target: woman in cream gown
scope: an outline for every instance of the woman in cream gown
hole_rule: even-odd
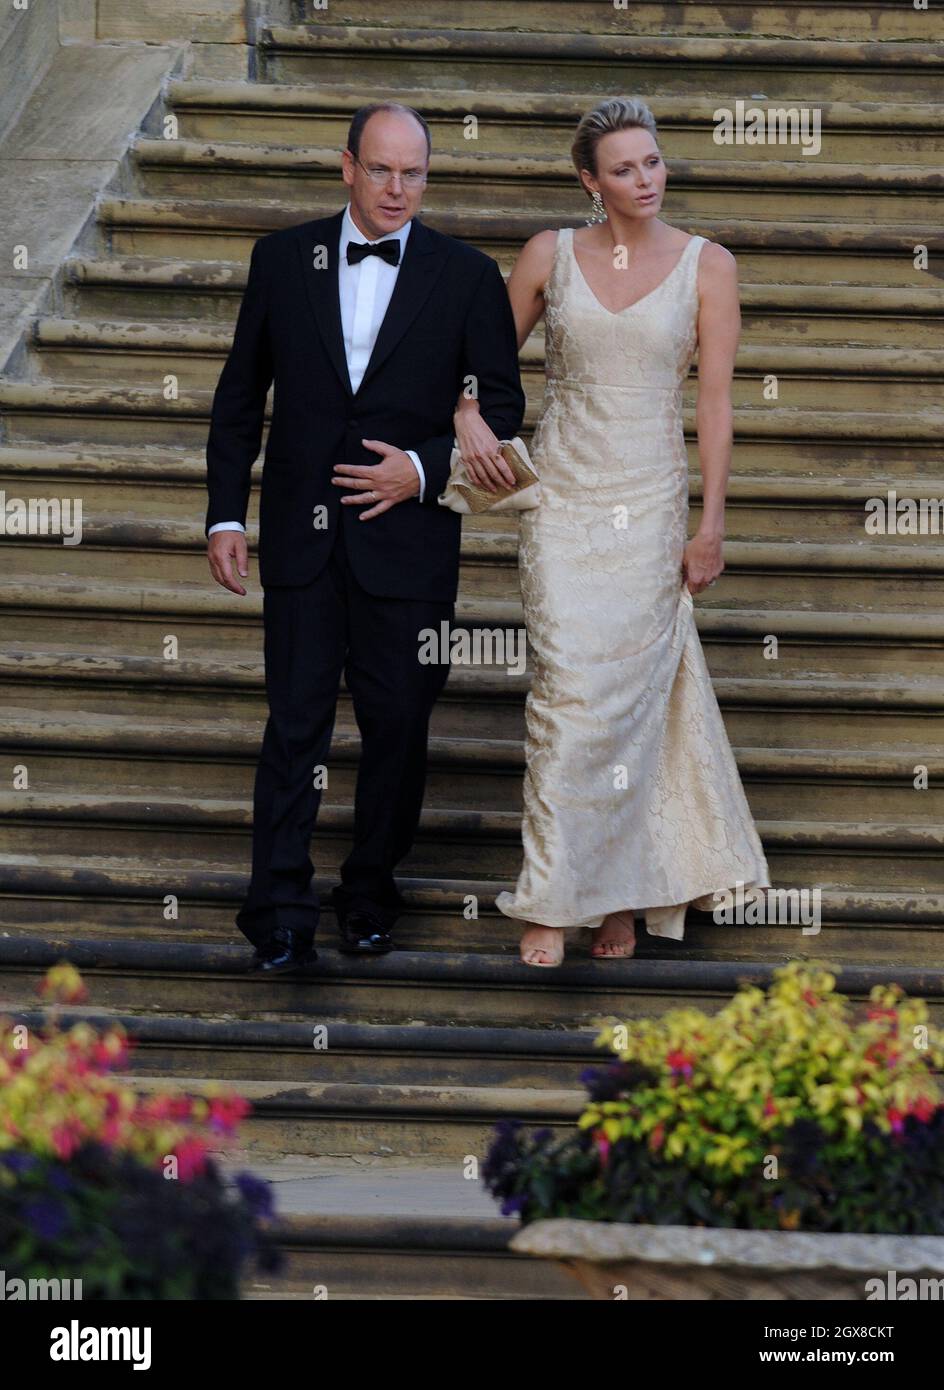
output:
[[[521,960],[530,965],[558,965],[563,957],[563,928],[599,928],[591,953],[601,958],[633,954],[633,913],[644,915],[648,933],[681,939],[688,904],[712,908],[717,890],[770,886],[765,857],[746,801],[697,635],[692,597],[721,573],[724,498],[731,451],[731,382],[739,325],[735,258],[719,246],[671,227],[658,218],[666,176],[650,111],[642,102],[615,98],[583,117],[574,144],[575,167],[602,220],[583,229],[540,232],[524,249],[508,283],[521,345],[543,311],[546,319],[546,392],[531,451],[543,488],[539,507],[520,513],[519,573],[534,678],[527,700],[522,866],[515,890],[498,895],[497,908],[526,925]],[[681,396],[697,342],[699,349],[698,443],[704,482],[703,522],[687,543],[687,463]],[[496,441],[472,401],[462,401],[455,416],[460,451],[474,478],[487,487],[502,476]]]

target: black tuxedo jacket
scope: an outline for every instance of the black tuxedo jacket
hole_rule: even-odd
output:
[[[461,518],[436,502],[447,480],[454,435],[452,416],[461,389],[474,377],[482,415],[500,439],[516,435],[524,413],[513,318],[501,273],[492,258],[413,219],[391,300],[359,390],[351,390],[342,337],[338,273],[341,213],[264,236],[255,243],[231,349],[214,394],[207,448],[209,502],[205,529],[220,521],[246,521],[252,465],[260,450],[267,390],[274,380],[274,400],[262,474],[259,541],[260,578],[263,585],[301,585],[315,578],[329,557],[337,526],[341,525],[353,573],[366,591],[380,596],[453,601],[457,591]],[[336,462],[376,465],[382,457],[362,447],[362,437],[417,451],[426,475],[424,502],[414,496],[364,523],[357,519],[366,506],[341,505],[341,497],[354,494],[331,483]]]

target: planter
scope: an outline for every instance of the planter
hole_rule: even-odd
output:
[[[944,1297],[944,1236],[864,1235],[623,1224],[569,1219],[538,1220],[520,1230],[509,1244],[516,1253],[552,1259],[573,1274],[594,1298],[641,1300],[842,1300],[938,1298]],[[932,1280],[922,1293],[921,1280]]]

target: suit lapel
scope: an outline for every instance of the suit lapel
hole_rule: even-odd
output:
[[[344,349],[341,319],[338,270],[340,236],[343,212],[332,217],[302,224],[297,240],[302,274],[308,301],[327,352],[346,392],[353,395]]]
[[[325,347],[346,392],[353,395],[344,348],[341,318],[338,269],[343,212],[332,217],[304,224],[300,227],[297,243],[307,298]],[[438,246],[423,223],[414,217],[391,298],[360,386],[360,392],[400,341],[426,300],[445,262],[445,250]],[[317,263],[325,268],[316,268],[316,248],[323,248]]]
[[[362,390],[395,348],[427,299],[446,259],[445,250],[438,246],[426,227],[418,218],[414,217],[392,295],[359,389]]]

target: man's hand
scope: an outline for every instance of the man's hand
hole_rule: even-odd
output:
[[[216,532],[209,537],[207,557],[211,573],[218,583],[232,592],[245,597],[247,590],[237,581],[233,566],[244,579],[248,574],[248,549],[245,535],[242,531],[225,530]]]
[[[400,502],[419,493],[420,485],[416,468],[410,457],[403,450],[382,441],[363,439],[361,444],[380,455],[383,461],[376,465],[357,465],[339,464],[335,466],[333,485],[355,489],[353,495],[342,497],[342,504],[355,505],[370,504],[369,510],[362,512],[358,520],[362,521],[381,514]]]

